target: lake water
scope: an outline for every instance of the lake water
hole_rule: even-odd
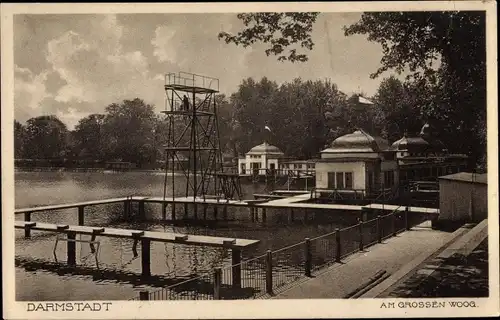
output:
[[[141,266],[140,257],[133,257],[133,241],[101,237],[97,256],[92,254],[88,243],[77,243],[77,271],[62,267],[66,257],[66,242],[59,242],[56,248],[56,235],[43,232],[32,232],[31,239],[24,239],[24,230],[16,230],[16,300],[126,300],[136,297],[141,290],[155,290],[171,284],[173,280],[186,279],[211,270],[215,267],[228,266],[231,262],[230,251],[225,249],[158,243],[151,243],[151,273],[159,277],[147,283],[140,281]],[[86,208],[85,225],[102,226],[207,235],[255,239],[261,240],[259,246],[243,253],[244,259],[264,253],[268,249],[278,249],[302,241],[307,237],[312,237],[327,233],[352,223],[318,216],[305,221],[299,217],[294,221],[290,221],[284,212],[268,212],[268,222],[251,222],[247,209],[228,209],[228,221],[219,221],[205,225],[171,225],[160,222],[161,205],[149,204],[146,209],[152,218],[147,224],[123,220],[123,204],[111,204]],[[18,208],[129,196],[162,196],[165,176],[160,173],[133,172],[121,173],[27,172],[17,172],[15,176],[15,206]],[[76,208],[32,214],[32,221],[72,224],[77,224]],[[265,185],[248,183],[242,185],[245,199],[252,199],[252,193],[264,193]],[[181,195],[185,181],[180,177],[176,177],[176,194]],[[77,239],[87,240],[90,238],[83,236]],[[15,219],[23,219],[23,215],[18,215]]]

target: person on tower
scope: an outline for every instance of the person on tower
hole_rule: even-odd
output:
[[[189,109],[189,101],[187,96],[185,94],[183,97],[183,107],[184,111],[190,110]]]

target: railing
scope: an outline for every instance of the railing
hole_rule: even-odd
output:
[[[141,292],[140,297],[132,300],[211,300],[264,298],[276,294],[301,279],[306,279],[318,271],[335,263],[339,263],[343,258],[380,242],[429,219],[427,215],[413,212],[409,214],[408,207],[403,211],[400,206],[390,213],[346,228],[336,230],[327,234],[311,239],[307,238],[302,242],[274,251],[268,250],[266,254],[221,269],[217,269],[213,271],[151,293]]]
[[[313,188],[311,191],[311,198],[317,198],[318,194],[327,193],[326,199],[335,200],[341,200],[345,197],[351,199],[357,199],[362,200],[365,198],[366,192],[364,189],[337,189],[317,188]]]

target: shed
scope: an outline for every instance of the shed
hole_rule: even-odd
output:
[[[453,174],[439,177],[439,192],[440,213],[438,219],[439,222],[450,221],[460,222],[469,221],[477,222],[487,218],[488,212],[487,173],[482,174],[463,172]]]

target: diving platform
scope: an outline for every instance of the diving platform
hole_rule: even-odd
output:
[[[86,226],[66,225],[62,225],[47,223],[37,222],[15,221],[15,229],[22,229],[31,228],[31,230],[52,232],[59,233],[73,233],[83,235],[94,235],[102,237],[120,238],[146,240],[158,242],[183,244],[188,245],[216,247],[234,249],[232,248],[241,249],[257,244],[259,240],[240,239],[195,235],[191,235],[163,232],[128,229],[122,229]]]

